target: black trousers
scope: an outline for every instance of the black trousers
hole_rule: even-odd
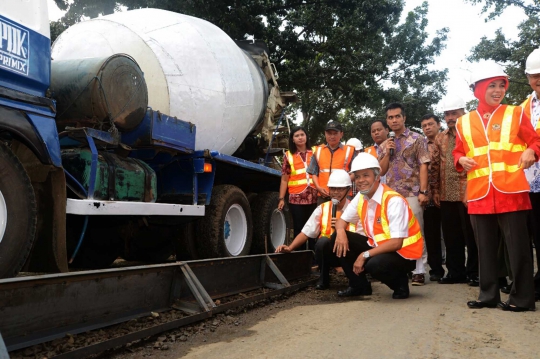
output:
[[[471,221],[466,208],[462,202],[448,201],[441,201],[442,230],[446,248],[446,266],[448,270],[448,275],[455,277],[465,277],[474,278],[478,277],[478,252]],[[465,249],[468,253],[465,257]]]
[[[324,237],[318,239],[316,246],[316,257],[321,267],[321,276],[326,269],[328,265],[341,266],[349,280],[349,286],[359,288],[363,288],[370,285],[365,276],[366,273],[370,273],[372,277],[380,281],[389,287],[394,290],[398,289],[404,278],[406,279],[408,273],[415,269],[416,265],[416,260],[408,260],[402,257],[396,252],[381,254],[368,259],[365,264],[363,272],[357,275],[353,272],[353,264],[361,253],[372,248],[367,244],[367,237],[352,232],[346,231],[349,244],[349,250],[345,257],[337,258],[332,251],[335,243],[336,233],[332,235],[331,239]]]
[[[425,207],[423,216],[424,220],[424,228],[425,242],[427,253],[427,260],[430,267],[429,275],[437,275],[444,276],[445,272],[442,266],[442,257],[441,234],[441,209],[435,206]]]
[[[479,270],[480,292],[478,300],[486,303],[497,304],[500,300],[500,293],[498,283],[498,267],[497,262],[498,244],[497,235],[499,226],[502,232],[504,240],[507,247],[511,268],[514,280],[509,297],[508,303],[519,307],[531,308],[535,307],[533,272],[533,263],[530,251],[530,242],[528,237],[527,222],[528,211],[516,211],[498,214],[485,214],[471,215],[472,226],[477,239],[479,258]]]
[[[288,203],[288,207],[293,219],[294,239],[299,234],[306,223],[309,219],[315,209],[316,209],[317,205],[316,203],[307,205],[293,204]],[[308,247],[310,250],[314,250],[314,244],[316,239],[308,238]]]
[[[529,194],[532,206],[532,211],[529,212],[529,229],[535,249],[536,253],[536,262],[539,269],[538,269],[534,279],[535,292],[540,294],[540,193],[534,193],[530,192]]]

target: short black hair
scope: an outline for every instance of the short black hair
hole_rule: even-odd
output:
[[[420,122],[421,124],[424,120],[428,120],[432,118],[436,121],[435,122],[440,124],[440,118],[434,114],[432,113],[428,113],[421,118]]]
[[[406,116],[404,107],[401,103],[395,102],[394,103],[390,103],[390,104],[386,106],[385,112],[387,113],[389,110],[398,109],[398,108],[401,109],[401,113],[404,118]]]
[[[376,119],[372,121],[369,126],[370,132],[371,130],[372,125],[378,122],[380,122],[385,129],[389,130],[389,127],[385,120],[380,119]]]
[[[311,148],[310,141],[308,133],[303,126],[296,126],[291,129],[289,139],[289,149],[292,154],[293,154],[297,152],[297,148],[295,142],[294,144],[293,138],[294,134],[299,131],[303,131],[305,133],[306,137],[306,149],[310,149]]]

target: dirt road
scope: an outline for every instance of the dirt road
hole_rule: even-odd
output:
[[[346,283],[343,277],[333,277],[332,289],[321,292],[310,288],[289,297],[243,313],[223,315],[187,330],[181,330],[168,335],[132,348],[133,354],[121,353],[110,358],[157,358],[366,358],[539,358],[540,354],[536,348],[540,335],[540,312],[514,313],[504,312],[499,309],[486,309],[472,310],[467,308],[465,301],[475,299],[479,290],[463,284],[445,285],[429,283],[422,287],[412,287],[410,299],[404,300],[392,300],[390,289],[378,282],[373,283],[373,295],[351,300],[342,300],[335,295],[336,290],[344,288]]]

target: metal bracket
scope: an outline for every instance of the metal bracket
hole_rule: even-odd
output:
[[[216,308],[216,305],[208,293],[202,285],[187,263],[183,262],[180,262],[180,267],[181,269],[187,284],[196,300],[199,305],[200,309],[202,309],[206,312],[210,312],[212,309]],[[178,309],[191,313],[195,311],[193,304],[188,302],[181,301],[178,305],[174,306]]]
[[[261,280],[266,287],[273,289],[280,289],[290,287],[290,284],[272,260],[267,254],[264,259],[261,263]],[[269,282],[264,281],[265,276],[265,272],[266,264],[270,268],[274,275],[277,277],[281,284]]]

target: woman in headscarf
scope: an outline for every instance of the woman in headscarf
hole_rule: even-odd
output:
[[[456,127],[458,134],[456,138],[456,146],[453,153],[457,171],[467,171],[467,195],[468,209],[478,246],[479,259],[480,292],[478,300],[467,302],[469,308],[499,307],[508,311],[526,311],[535,309],[533,277],[533,265],[527,228],[527,211],[532,209],[528,194],[529,186],[523,170],[531,166],[540,155],[540,139],[534,130],[529,120],[524,118],[522,108],[501,104],[508,87],[508,77],[500,66],[493,62],[486,62],[472,74],[472,85],[475,97],[479,100],[478,108],[459,118]],[[502,230],[508,251],[511,269],[514,275],[514,282],[507,302],[500,302],[497,271],[498,227]]]

